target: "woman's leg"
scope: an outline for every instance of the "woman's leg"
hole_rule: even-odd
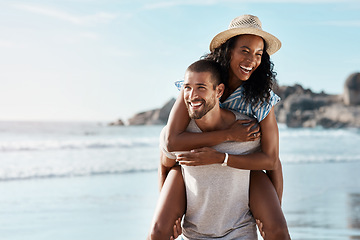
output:
[[[180,166],[175,166],[170,170],[162,188],[160,194],[155,212],[152,223],[149,235],[147,239],[150,240],[168,240],[173,234],[173,229],[175,222],[179,217],[181,218],[185,212],[186,206],[186,196],[185,187]]]
[[[263,230],[265,233],[265,240],[277,240],[290,239],[286,222],[285,218],[283,214],[277,194],[274,187],[271,182],[267,175],[262,171],[251,171],[250,178],[250,192],[249,196],[250,200],[250,209],[255,219],[257,219],[261,221],[263,225]]]

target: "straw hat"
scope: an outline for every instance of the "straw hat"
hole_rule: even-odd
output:
[[[210,50],[212,53],[214,49],[220,46],[224,43],[229,39],[235,36],[245,34],[249,34],[256,35],[261,37],[265,40],[266,44],[266,50],[269,55],[273,54],[280,49],[281,43],[279,39],[269,33],[262,30],[262,26],[261,22],[258,17],[251,15],[242,15],[232,20],[227,30],[221,32],[215,36],[212,40],[210,44]]]

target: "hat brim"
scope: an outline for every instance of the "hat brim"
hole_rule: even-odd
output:
[[[281,44],[280,40],[271,34],[259,29],[251,28],[232,28],[234,29],[229,29],[219,33],[212,40],[210,44],[210,51],[212,52],[217,48],[227,41],[229,39],[235,36],[241,35],[248,34],[259,36],[263,38],[266,43],[266,52],[270,55],[274,54],[276,52],[281,48]]]

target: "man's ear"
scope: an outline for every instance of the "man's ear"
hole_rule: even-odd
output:
[[[217,88],[217,98],[220,98],[223,94],[225,89],[225,85],[222,83],[218,85]]]

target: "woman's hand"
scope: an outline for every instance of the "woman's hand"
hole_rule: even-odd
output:
[[[178,161],[180,165],[191,166],[207,165],[212,164],[221,163],[223,162],[225,158],[225,154],[217,151],[215,149],[207,147],[206,147],[198,149],[192,150],[191,151],[187,153],[183,153],[178,155],[176,161]]]
[[[238,120],[234,123],[231,126],[228,130],[229,137],[229,141],[245,142],[250,141],[254,141],[260,138],[261,134],[260,131],[260,127],[256,120],[255,119],[253,120]]]

